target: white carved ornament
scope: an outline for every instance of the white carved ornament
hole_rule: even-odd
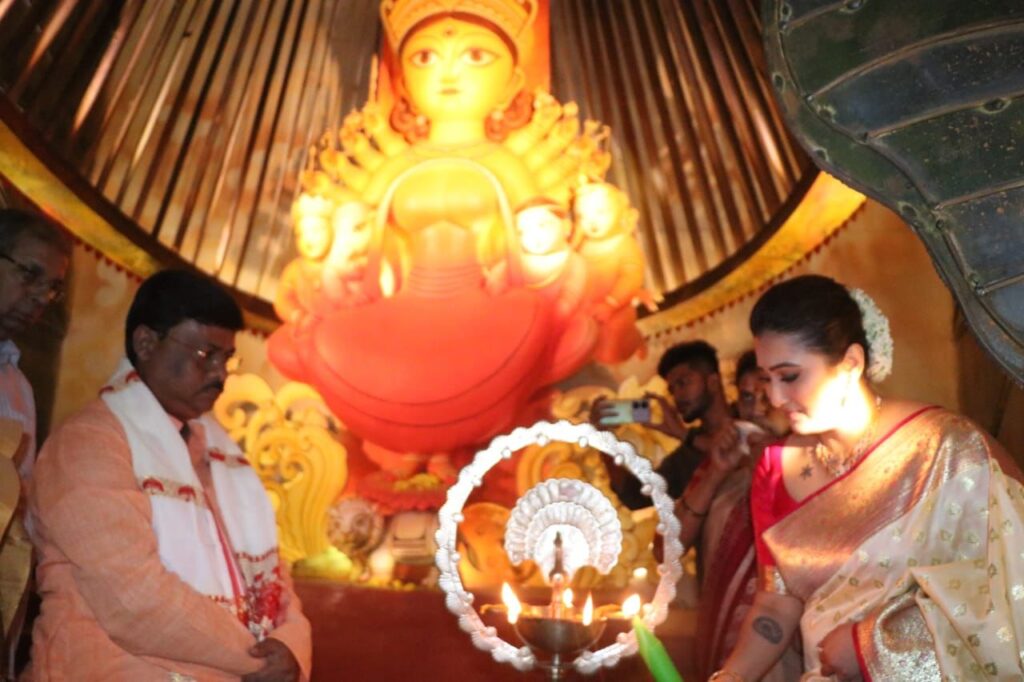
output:
[[[561,536],[563,558],[562,565],[566,579],[570,581],[577,570],[584,566],[594,566],[601,574],[607,574],[617,563],[622,544],[622,529],[616,510],[607,497],[592,485],[582,480],[562,478],[542,481],[534,486],[517,501],[506,526],[504,548],[513,565],[518,565],[529,558],[539,567],[543,576],[548,582],[555,562],[555,537]]]
[[[474,645],[490,653],[496,661],[509,664],[522,671],[531,669],[537,661],[528,647],[517,647],[498,636],[495,628],[484,625],[473,605],[474,596],[465,589],[458,570],[459,558],[456,543],[459,523],[463,520],[462,509],[473,490],[481,485],[484,475],[502,459],[508,459],[517,451],[529,445],[546,445],[552,441],[575,443],[582,447],[592,447],[612,457],[616,465],[623,466],[641,481],[643,493],[651,497],[659,518],[657,530],[663,537],[663,561],[658,567],[660,579],[652,602],[645,606],[642,618],[651,630],[664,621],[682,571],[680,559],[684,550],[679,539],[680,525],[674,513],[674,503],[667,493],[665,480],[654,472],[649,461],[638,455],[630,444],[619,441],[612,433],[597,430],[591,425],[560,421],[556,423],[540,422],[528,428],[518,428],[508,435],[496,437],[487,448],[477,453],[473,461],[461,470],[455,484],[448,491],[447,500],[439,511],[439,527],[435,537],[439,548],[434,559],[440,572],[439,583],[446,595],[446,607],[457,616],[460,627],[469,634]],[[596,651],[584,651],[573,662],[579,673],[590,674],[602,667],[613,667],[624,656],[636,654],[637,644],[634,633],[630,631],[619,635],[614,643]]]

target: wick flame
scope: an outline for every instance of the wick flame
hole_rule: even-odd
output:
[[[522,611],[522,607],[520,602],[511,587],[505,582],[503,584],[501,594],[503,602],[507,608],[507,617],[510,624],[516,623]]]
[[[583,610],[582,617],[582,624],[586,626],[590,625],[593,619],[593,615],[594,609],[592,595],[588,594]]]
[[[640,610],[641,602],[640,596],[638,594],[634,594],[623,602],[622,607],[622,613],[626,618],[630,618],[638,614]]]
[[[574,596],[573,592],[571,588],[566,588],[562,593],[562,604],[568,609],[572,609],[574,601]]]

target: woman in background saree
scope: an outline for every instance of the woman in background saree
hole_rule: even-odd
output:
[[[756,305],[750,320],[760,365],[771,373],[770,399],[788,412],[795,435],[767,451],[757,469],[751,491],[761,584],[736,649],[714,679],[753,682],[771,666],[799,625],[804,647],[804,680],[842,679],[891,680],[1022,679],[1024,642],[1024,487],[1003,472],[1019,473],[999,446],[968,420],[939,408],[878,398],[865,377],[882,378],[891,362],[891,341],[884,317],[862,292],[851,292],[826,277],[806,276],[772,287]]]
[[[705,678],[722,664],[735,646],[746,615],[752,605],[757,586],[757,566],[750,500],[752,473],[767,443],[779,440],[779,436],[763,430],[750,421],[735,421],[744,457],[736,467],[723,473],[721,465],[716,468],[715,451],[698,467],[683,499],[687,501],[680,516],[684,527],[694,513],[685,507],[692,505],[707,510],[699,521],[700,594],[698,603],[695,655],[697,677]],[[797,645],[790,648],[762,678],[763,682],[788,682],[799,677],[802,666]],[[759,415],[742,414],[741,419]],[[709,506],[702,501],[712,497]],[[737,376],[744,374],[738,368]]]
[[[696,656],[696,670],[699,677],[705,678],[722,664],[735,646],[746,616],[752,605],[757,587],[757,563],[755,555],[755,540],[750,508],[750,491],[752,467],[742,466],[730,474],[717,488],[702,528],[698,555],[701,566],[700,594],[697,611]],[[761,679],[765,682],[789,682],[799,677],[802,669],[801,660],[796,647],[790,647],[781,658]],[[694,489],[704,483],[699,469],[692,484]],[[690,492],[691,498],[697,498],[697,492]]]

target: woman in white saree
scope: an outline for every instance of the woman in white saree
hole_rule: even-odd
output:
[[[769,372],[771,402],[787,412],[795,435],[766,451],[756,471],[751,495],[760,577],[759,591],[733,654],[711,679],[750,682],[759,679],[783,651],[799,626],[804,652],[804,680],[1024,680],[1024,494],[1018,469],[997,444],[967,419],[938,408],[877,397],[870,382],[889,374],[892,347],[886,320],[863,292],[852,292],[824,276],[804,276],[775,286],[761,297],[750,317],[759,364]]]

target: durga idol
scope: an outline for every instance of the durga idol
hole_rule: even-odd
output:
[[[571,247],[570,201],[582,184],[600,181],[610,161],[600,145],[605,133],[594,123],[581,127],[573,105],[562,106],[546,93],[527,92],[519,57],[537,10],[535,0],[385,0],[380,7],[392,59],[393,105],[385,115],[383,102],[373,101],[347,118],[338,136],[321,147],[303,178],[304,193],[297,205],[298,242],[328,245],[301,253],[277,300],[285,324],[270,338],[271,359],[287,376],[313,385],[350,430],[372,444],[397,453],[441,454],[479,443],[511,427],[537,392],[574,372],[590,358],[602,332],[584,303],[585,274]],[[301,297],[289,290],[296,278],[305,282]]]

